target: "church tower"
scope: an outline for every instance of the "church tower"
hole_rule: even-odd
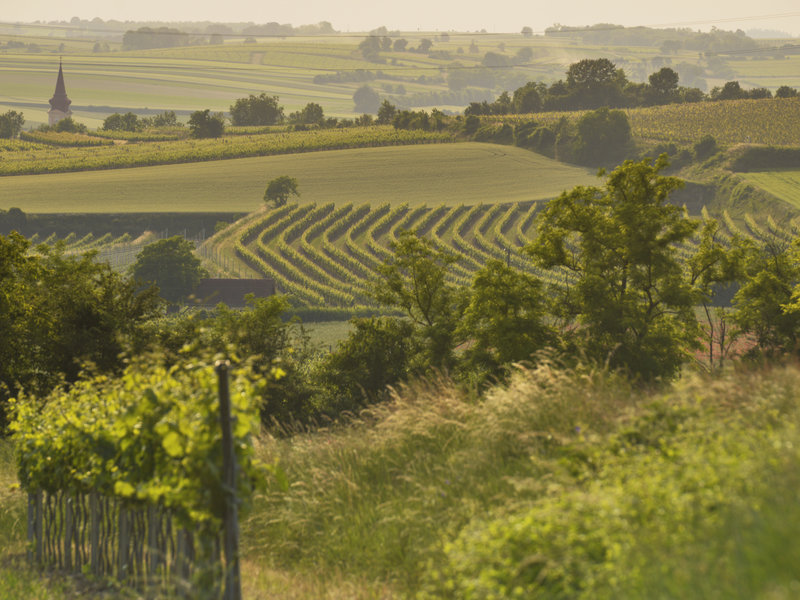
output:
[[[64,81],[61,60],[60,62],[56,86],[54,95],[49,101],[51,108],[48,113],[50,126],[54,125],[61,120],[71,116],[72,112],[70,108],[71,101],[67,96]]]

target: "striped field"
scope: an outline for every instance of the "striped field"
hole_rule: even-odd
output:
[[[488,144],[464,143],[340,150],[113,170],[0,177],[0,208],[18,207],[28,213],[72,213],[252,211],[260,207],[267,182],[281,174],[297,178],[302,202],[409,203],[444,204],[529,201],[555,197],[562,191],[580,184],[595,184],[597,179],[590,170],[563,164],[518,148]]]

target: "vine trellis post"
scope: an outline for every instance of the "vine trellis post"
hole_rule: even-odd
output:
[[[229,385],[229,362],[220,360],[216,366],[222,436],[224,507],[223,530],[209,540],[196,539],[191,531],[175,527],[170,509],[158,505],[133,503],[102,496],[96,492],[78,493],[59,491],[29,493],[27,511],[28,560],[39,565],[75,573],[89,573],[99,576],[113,577],[137,588],[158,586],[174,588],[184,597],[194,597],[190,585],[194,569],[195,543],[219,549],[221,544],[224,554],[222,600],[241,600],[237,482],[238,470],[235,454]],[[220,560],[218,550],[214,559]]]

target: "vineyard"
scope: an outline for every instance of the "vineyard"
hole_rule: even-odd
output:
[[[10,150],[3,153],[0,165],[0,175],[15,175],[108,169],[176,163],[209,161],[235,158],[350,148],[370,147],[452,141],[451,133],[397,130],[390,126],[376,126],[341,129],[334,129],[254,135],[240,135],[219,139],[191,139],[135,144],[105,145],[64,149],[44,143],[27,142],[23,145],[10,145]]]
[[[357,308],[373,304],[370,291],[379,264],[391,256],[391,244],[402,230],[413,230],[460,258],[451,270],[451,282],[461,285],[469,284],[476,271],[491,259],[502,260],[529,272],[533,268],[520,250],[535,235],[534,220],[543,202],[519,202],[514,203],[437,206],[398,204],[313,204],[289,205],[269,211],[253,214],[205,242],[198,250],[209,270],[220,276],[268,277],[276,280],[279,289],[301,303],[310,306]],[[742,223],[738,223],[725,211],[719,220],[722,236],[740,235],[758,240],[776,239],[790,240],[800,232],[800,219],[780,224],[768,216],[765,221],[747,215]],[[559,273],[538,272],[546,281],[566,276]],[[688,255],[690,248],[680,248],[678,252]]]
[[[683,144],[694,144],[707,134],[713,136],[718,143],[726,145],[745,143],[777,145],[795,145],[800,136],[800,98],[775,98],[769,99],[704,102],[624,109],[629,119],[633,139],[640,143],[657,142]],[[533,121],[546,126],[555,126],[563,116],[576,121],[585,111],[553,112],[497,117],[485,117],[484,120],[517,123]]]

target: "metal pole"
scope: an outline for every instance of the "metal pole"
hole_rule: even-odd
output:
[[[224,552],[226,565],[225,572],[225,579],[224,600],[242,600],[241,590],[240,566],[238,553],[239,539],[238,514],[238,500],[236,496],[237,482],[237,467],[233,440],[230,395],[228,377],[229,361],[218,361],[216,365],[220,407],[220,415],[222,431],[223,471],[223,484],[226,495],[224,521]]]

